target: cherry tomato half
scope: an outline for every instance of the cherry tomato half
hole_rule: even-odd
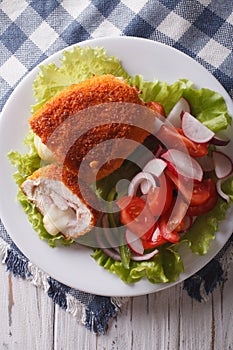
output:
[[[160,230],[158,226],[156,227],[155,227],[154,231],[149,234],[148,233],[146,239],[145,236],[141,237],[142,242],[144,249],[152,249],[161,245],[167,242],[167,241],[162,235]]]
[[[199,216],[205,213],[206,213],[214,208],[217,202],[218,197],[215,183],[213,179],[207,179],[205,183],[207,189],[209,193],[209,197],[204,203],[197,205],[191,205],[188,209],[187,214],[191,216]]]
[[[168,177],[172,180],[177,190],[181,192],[184,197],[188,201],[190,205],[194,206],[203,204],[204,203],[210,198],[210,187],[209,182],[214,180],[209,179],[205,179],[201,182],[197,181],[189,180],[186,178],[184,178],[180,175],[179,177],[175,174],[169,169],[166,169],[165,172]]]
[[[134,196],[130,197],[131,196],[124,196],[116,202],[120,209],[120,220],[122,224],[127,226],[129,229],[140,237],[149,234],[154,231],[155,221],[154,217],[144,200],[138,197]]]

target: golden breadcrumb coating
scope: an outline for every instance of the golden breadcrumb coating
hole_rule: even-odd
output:
[[[139,97],[139,93],[137,89],[129,85],[123,80],[111,75],[105,75],[103,76],[95,76],[81,83],[70,86],[44,104],[32,117],[29,121],[31,127],[35,134],[39,136],[44,144],[54,153],[57,162],[83,178],[87,182],[91,183],[108,175],[120,166],[126,157],[134,151],[138,144],[141,144],[149,134],[149,130],[153,130],[154,113],[151,109],[147,108]],[[136,141],[134,143],[120,142],[122,140],[130,139]],[[82,171],[79,171],[82,164]],[[114,140],[111,142],[105,142],[110,140]]]

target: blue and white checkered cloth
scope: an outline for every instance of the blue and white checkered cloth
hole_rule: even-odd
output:
[[[81,0],[19,0],[15,2],[8,0],[0,0],[0,108],[1,110],[12,92],[19,82],[28,72],[51,54],[68,46],[88,39],[106,36],[133,36],[146,38],[164,43],[174,47],[190,56],[200,63],[218,79],[232,97],[233,93],[233,4],[232,0],[136,0]],[[32,265],[13,243],[1,223],[0,225],[0,252],[7,267],[14,275],[30,280],[38,286],[42,285],[50,297],[60,306],[73,314],[85,324],[87,328],[97,333],[105,333],[109,320],[116,315],[126,300],[92,295],[75,290],[56,281],[42,273],[37,267]],[[204,297],[200,290],[207,295],[225,279],[225,266],[233,244],[232,237],[221,252],[207,266],[184,283],[184,287],[191,296],[201,301]]]

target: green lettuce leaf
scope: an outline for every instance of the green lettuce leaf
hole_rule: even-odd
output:
[[[225,129],[231,124],[231,118],[228,113],[227,107],[225,101],[222,96],[218,93],[208,89],[204,88],[199,90],[191,88],[184,91],[183,95],[189,102],[191,106],[192,114],[205,125],[210,129],[215,132]]]
[[[172,282],[176,281],[180,274],[184,270],[182,262],[178,253],[174,250],[170,248],[162,248],[159,252],[154,258],[149,261],[145,261],[141,262],[130,261],[129,268],[125,267],[122,262],[116,261],[109,257],[100,249],[96,249],[92,256],[99,265],[110,272],[119,276],[125,283],[129,284],[134,283],[139,281],[143,278],[147,278],[151,283],[163,283]]]
[[[79,83],[95,75],[111,74],[116,76],[123,77],[130,82],[130,76],[123,68],[118,58],[111,56],[107,56],[106,51],[102,48],[94,48],[88,47],[82,48],[77,46],[71,51],[65,50],[62,57],[57,65],[53,63],[46,65],[42,65],[38,74],[33,84],[33,89],[37,104],[31,108],[34,114],[45,102],[68,86]]]
[[[228,204],[219,198],[218,202],[214,209],[209,212],[198,217],[197,218],[193,225],[189,230],[184,236],[184,240],[187,241],[193,253],[200,255],[204,255],[208,252],[210,245],[211,240],[215,240],[215,234],[218,229],[219,225],[226,215],[226,211],[229,206]]]
[[[20,186],[27,177],[29,176],[36,170],[41,166],[41,158],[40,158],[34,145],[34,135],[32,131],[30,130],[26,136],[24,140],[24,144],[28,146],[29,150],[28,153],[22,154],[16,151],[11,151],[8,153],[8,157],[12,165],[17,168],[17,172],[14,175],[15,182]]]
[[[231,118],[228,113],[227,106],[223,97],[218,93],[205,88],[200,89],[196,89],[191,81],[185,79],[181,79],[170,85],[168,83],[159,81],[149,82],[143,80],[142,76],[135,76],[132,81],[132,85],[137,85],[142,92],[141,97],[145,102],[154,101],[161,103],[164,107],[167,116],[172,108],[181,97],[185,97],[188,101],[190,103],[192,114],[210,129],[216,132],[227,128],[231,123]]]

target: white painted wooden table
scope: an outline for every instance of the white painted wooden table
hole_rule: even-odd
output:
[[[125,310],[112,321],[106,335],[97,336],[89,331],[72,316],[53,303],[42,290],[23,280],[13,277],[5,271],[5,266],[0,265],[0,277],[1,281],[0,292],[0,350],[85,350],[155,350],[233,350],[233,265],[229,271],[228,278],[223,287],[216,289],[207,302],[201,303],[192,300],[179,285],[164,291],[145,296],[131,298]]]

